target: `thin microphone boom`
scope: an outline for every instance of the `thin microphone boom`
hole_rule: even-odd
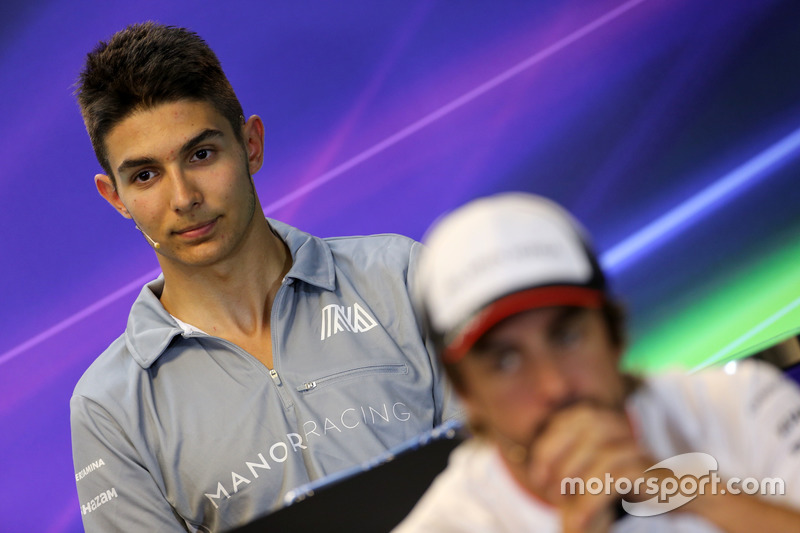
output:
[[[141,232],[152,246],[155,250],[160,248],[160,243],[157,242],[150,238],[148,234],[146,233],[140,228],[139,228],[137,224],[136,229],[137,229]]]

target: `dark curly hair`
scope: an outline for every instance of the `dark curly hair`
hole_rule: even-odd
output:
[[[242,107],[221,67],[220,61],[204,40],[191,30],[147,22],[129,26],[113,35],[108,42],[101,41],[87,56],[85,65],[76,84],[76,93],[85,124],[98,161],[106,173],[116,182],[109,163],[105,140],[111,129],[135,111],[185,99],[208,102],[229,121],[238,139],[242,141],[240,125],[243,115]]]

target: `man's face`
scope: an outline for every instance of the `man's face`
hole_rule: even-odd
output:
[[[611,343],[605,321],[598,310],[554,307],[526,311],[504,320],[484,335],[458,364],[456,369],[462,381],[462,397],[473,421],[487,430],[489,437],[506,444],[516,444],[529,447],[537,433],[555,412],[577,402],[586,401],[621,410],[624,400],[624,382],[617,368],[621,348]]]
[[[105,139],[110,166],[114,173],[116,188],[109,176],[98,175],[95,179],[99,192],[124,216],[133,219],[140,229],[159,244],[158,253],[162,267],[171,264],[199,266],[213,264],[230,256],[241,246],[253,224],[255,208],[259,207],[250,175],[260,167],[263,150],[263,128],[258,117],[252,117],[244,126],[245,146],[236,138],[229,122],[207,102],[181,100],[134,112],[114,127]]]

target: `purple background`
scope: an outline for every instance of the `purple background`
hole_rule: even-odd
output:
[[[40,1],[5,1],[0,8],[0,118],[0,223],[3,253],[0,269],[0,531],[80,532],[80,511],[75,489],[69,437],[68,402],[73,386],[87,366],[124,328],[127,311],[143,282],[158,273],[154,255],[138,232],[98,197],[91,177],[99,171],[71,91],[86,52],[126,24],[150,20],[193,28],[216,50],[247,114],[260,114],[266,125],[266,163],[255,179],[266,214],[321,236],[397,231],[419,239],[434,217],[471,198],[499,190],[525,190],[550,196],[566,205],[591,229],[600,252],[608,251],[631,234],[800,128],[800,7],[795,0],[649,0],[433,1],[409,0],[172,2]],[[772,166],[735,187],[681,227],[609,268],[634,317],[633,330],[662,319],[673,301],[691,292],[693,279],[731,274],[741,263],[796,242],[800,231],[797,151],[793,146]]]

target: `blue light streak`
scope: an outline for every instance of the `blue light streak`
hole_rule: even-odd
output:
[[[699,220],[749,186],[754,184],[770,175],[769,171],[774,170],[794,157],[800,146],[800,127],[787,136],[738,167],[695,195],[611,248],[601,255],[600,262],[606,271],[612,273],[618,272],[655,248],[674,237],[684,229]]]

